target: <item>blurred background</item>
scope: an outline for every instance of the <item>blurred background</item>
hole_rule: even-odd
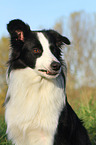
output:
[[[54,29],[63,35],[69,38],[71,42],[71,46],[64,46],[63,51],[64,49],[64,57],[66,61],[68,69],[67,82],[67,92],[68,100],[73,108],[79,116],[79,117],[85,121],[85,125],[88,130],[93,144],[96,144],[96,87],[96,0],[59,0],[60,1],[52,0],[47,1],[43,0],[38,1],[36,0],[29,0],[25,1],[15,0],[17,1],[10,0],[6,1],[4,0],[0,2],[0,114],[4,116],[4,107],[2,107],[6,94],[7,87],[6,82],[6,72],[7,66],[6,62],[8,61],[8,55],[10,46],[9,41],[9,35],[7,31],[6,26],[10,20],[15,19],[20,19],[29,24],[32,30],[50,29]]]

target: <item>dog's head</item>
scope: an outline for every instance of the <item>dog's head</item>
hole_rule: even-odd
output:
[[[53,30],[32,31],[31,31],[29,26],[22,21],[17,19],[9,22],[9,23],[7,26],[7,28],[11,36],[11,48],[12,48],[11,52],[10,61],[9,60],[10,65],[10,69],[22,69],[28,67],[32,68],[37,73],[42,76],[48,78],[52,78],[56,77],[60,74],[62,61],[61,56],[61,48],[62,44],[66,44],[69,45],[70,43],[70,41],[65,37],[60,35],[60,34]]]

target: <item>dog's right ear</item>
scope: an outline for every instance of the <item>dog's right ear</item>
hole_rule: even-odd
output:
[[[20,48],[19,49],[23,46],[24,42],[25,39],[27,35],[28,35],[30,31],[30,27],[22,21],[18,19],[17,19],[10,21],[8,25],[7,23],[7,29],[10,34],[11,38],[11,44],[13,48],[18,48],[16,49]]]

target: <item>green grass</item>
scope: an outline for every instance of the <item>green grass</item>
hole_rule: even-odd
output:
[[[0,145],[12,145],[10,141],[7,140],[6,131],[6,125],[4,119],[4,117],[2,116],[0,116]]]
[[[88,131],[88,132],[92,145],[96,145],[96,104],[95,99],[93,102],[93,98],[92,100],[91,98],[87,105],[81,104],[78,110],[75,110],[80,119],[82,119],[84,123],[84,125]]]
[[[79,118],[83,119],[84,123],[84,125],[88,131],[92,144],[92,145],[96,145],[96,102],[91,99],[88,103],[87,105],[81,104],[79,108],[77,109],[75,109],[75,111],[79,117]],[[0,145],[12,145],[11,142],[7,140],[6,133],[6,125],[4,121],[4,117],[0,117]]]

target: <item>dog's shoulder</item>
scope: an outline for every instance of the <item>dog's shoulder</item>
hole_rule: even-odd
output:
[[[87,131],[86,130],[83,125],[83,121],[79,119],[75,112],[74,112],[72,108],[69,104],[70,103],[66,102],[66,105],[63,109],[60,116],[59,121],[59,122],[56,134],[55,135],[54,145],[58,145],[60,141],[62,144],[71,145],[91,145],[88,135]]]

